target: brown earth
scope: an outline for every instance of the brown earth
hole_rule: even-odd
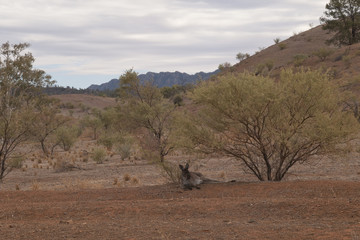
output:
[[[305,181],[299,182],[265,183],[236,183],[204,185],[200,190],[184,191],[173,185],[151,186],[135,188],[127,188],[69,191],[25,191],[21,192],[9,191],[0,192],[0,231],[1,239],[360,239],[360,183],[345,181]]]

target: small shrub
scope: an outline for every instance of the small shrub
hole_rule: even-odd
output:
[[[56,132],[56,136],[57,142],[59,142],[61,146],[65,151],[69,151],[74,144],[81,133],[80,129],[76,127],[60,127]]]
[[[123,177],[123,179],[125,182],[130,181],[131,178],[129,174],[125,174]]]
[[[264,65],[266,64],[258,64],[256,67],[255,71],[255,75],[259,75],[262,74],[262,73],[264,70],[266,66]]]
[[[114,178],[113,185],[117,185],[119,181],[118,182],[118,178]]]
[[[279,44],[280,42],[280,38],[275,38],[274,41],[275,44]]]
[[[33,191],[36,191],[40,189],[40,185],[37,181],[33,181],[31,187]]]
[[[326,48],[322,48],[318,50],[313,53],[313,55],[318,57],[320,60],[321,61],[325,61],[327,57],[328,57],[335,52],[334,51],[334,50]]]
[[[296,67],[297,67],[301,66],[308,57],[307,55],[301,54],[297,54],[299,55],[295,55],[294,58],[294,62],[293,62]]]
[[[245,54],[243,53],[239,53],[236,55],[236,59],[240,61],[238,62],[240,62],[250,57],[250,54],[246,53]]]
[[[267,60],[265,63],[265,65],[268,71],[271,71],[272,70],[274,66],[274,62],[271,60]]]
[[[121,157],[121,160],[125,160],[126,158],[130,158],[132,150],[132,145],[128,143],[123,143],[118,146],[118,151]]]
[[[175,183],[180,183],[181,175],[181,171],[179,168],[177,164],[169,163],[171,162],[167,162],[163,161],[165,162],[160,162],[158,163],[162,171],[162,175],[172,182]]]
[[[115,137],[111,136],[101,136],[103,137],[99,138],[97,142],[102,145],[106,147],[109,150],[111,150],[113,146],[117,140]]]
[[[136,185],[137,184],[139,183],[139,179],[136,177],[132,177],[131,182],[131,183]]]
[[[278,45],[280,50],[283,50],[287,48],[287,44],[285,43],[279,43]]]
[[[98,164],[102,164],[104,161],[106,157],[106,151],[102,148],[97,148],[93,151],[92,156],[93,160]]]

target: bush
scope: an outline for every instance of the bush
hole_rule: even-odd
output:
[[[307,55],[301,54],[297,54],[299,55],[295,55],[294,58],[294,62],[293,62],[296,67],[298,67],[302,65],[308,57]]]
[[[105,135],[105,136],[100,137],[97,142],[102,145],[106,147],[109,150],[111,150],[114,145],[118,140],[117,137],[113,136],[109,136]]]
[[[250,57],[250,54],[246,53],[245,54],[243,53],[239,53],[236,55],[236,59],[240,61],[238,62],[240,62]]]
[[[106,155],[106,151],[102,148],[97,148],[93,151],[92,156],[93,160],[98,164],[102,164],[103,163],[105,159],[107,154]]]
[[[280,38],[275,38],[274,41],[275,44],[279,44],[280,42]]]
[[[69,151],[70,149],[74,144],[81,133],[80,129],[77,127],[60,127],[56,132],[56,137],[57,141],[65,151]]]
[[[278,45],[280,50],[283,50],[287,48],[287,44],[285,43],[279,43]]]
[[[118,146],[118,152],[120,153],[121,159],[121,160],[125,160],[126,158],[130,158],[132,150],[132,145],[128,143],[123,143]]]
[[[175,183],[180,183],[181,179],[181,170],[180,170],[178,165],[170,162],[165,162],[159,162],[159,165],[162,171],[162,175],[172,182]]]
[[[313,53],[313,55],[318,57],[320,60],[321,61],[325,61],[327,57],[328,57],[335,52],[334,51],[334,50],[326,48],[322,48],[318,50]]]
[[[244,167],[256,176],[260,181],[280,181],[296,163],[302,163],[314,160],[312,156],[330,151],[338,143],[345,141],[358,131],[358,124],[352,113],[343,111],[343,94],[331,79],[320,70],[315,71],[300,69],[295,72],[289,69],[281,72],[279,80],[267,78],[247,73],[237,74],[229,74],[218,77],[217,81],[203,82],[196,88],[191,96],[194,102],[200,106],[196,112],[187,112],[177,118],[179,122],[176,133],[179,145],[187,149],[200,151],[210,154],[218,153],[233,157],[243,163]]]

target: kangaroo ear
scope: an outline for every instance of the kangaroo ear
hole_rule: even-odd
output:
[[[189,168],[189,164],[187,163],[186,162],[185,169],[187,170]]]
[[[179,164],[179,168],[182,170],[184,170],[184,169],[183,165]]]

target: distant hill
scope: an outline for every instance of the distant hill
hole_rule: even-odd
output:
[[[179,71],[173,72],[161,72],[159,73],[149,72],[145,74],[141,74],[138,76],[141,82],[150,81],[154,81],[154,85],[161,87],[166,87],[164,86],[170,87],[174,85],[180,85],[193,84],[199,81],[208,79],[212,76],[218,73],[218,69],[216,71],[208,73],[200,72],[192,75],[185,73],[177,72]],[[86,89],[91,90],[96,90],[101,91],[110,90],[114,90],[119,87],[119,79],[113,79],[108,82],[100,85],[92,85]]]

